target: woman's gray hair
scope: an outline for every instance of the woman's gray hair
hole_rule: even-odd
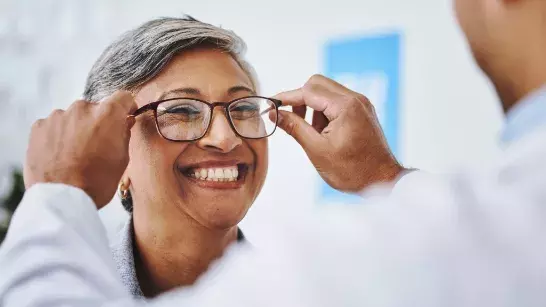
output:
[[[197,20],[189,16],[179,18],[161,18],[152,20],[122,35],[105,50],[93,66],[88,76],[84,91],[84,100],[92,102],[98,102],[119,90],[135,90],[159,74],[174,56],[182,52],[198,48],[206,48],[217,49],[230,54],[237,62],[249,77],[255,90],[258,91],[258,85],[253,68],[243,58],[246,50],[246,46],[243,40],[233,32]],[[132,212],[133,206],[133,201],[130,193],[126,193],[125,197],[122,197],[122,205],[128,212]]]
[[[235,59],[250,78],[253,86],[258,92],[258,85],[253,68],[243,59],[246,48],[244,41],[238,36],[234,32],[199,21],[189,16],[179,18],[158,18],[145,23],[133,30],[124,33],[105,50],[93,66],[88,76],[84,92],[84,99],[88,101],[97,102],[119,90],[135,90],[151,79],[158,75],[174,56],[182,52],[200,47],[217,49],[229,53]]]

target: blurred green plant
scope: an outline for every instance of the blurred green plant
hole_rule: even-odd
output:
[[[8,216],[8,220],[2,224],[0,220],[0,245],[4,239],[6,235],[9,224],[9,218],[17,208],[22,199],[25,192],[25,188],[24,183],[23,176],[22,172],[18,169],[13,169],[11,176],[12,176],[12,186],[10,192],[1,200],[0,206],[7,212]]]

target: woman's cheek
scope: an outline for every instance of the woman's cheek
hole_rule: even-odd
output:
[[[256,169],[255,170],[256,174],[255,179],[257,182],[257,186],[261,191],[267,173],[268,167],[268,143],[267,139],[262,139],[258,140],[252,140],[249,145],[255,155],[255,160],[256,166],[255,164]]]

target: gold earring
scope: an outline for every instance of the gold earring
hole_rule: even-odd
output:
[[[129,191],[128,189],[124,187],[123,183],[120,183],[119,188],[119,189],[121,196],[122,199],[127,199]]]

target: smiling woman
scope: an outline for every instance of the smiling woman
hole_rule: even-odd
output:
[[[130,162],[120,184],[122,202],[131,215],[112,248],[119,272],[130,292],[137,297],[152,297],[178,286],[191,285],[231,243],[245,240],[238,226],[260,192],[266,176],[268,163],[267,137],[275,131],[279,101],[257,95],[257,83],[250,67],[242,58],[245,47],[244,42],[232,32],[187,17],[183,18],[164,18],[151,21],[125,34],[105,50],[90,72],[85,90],[85,98],[89,101],[99,101],[119,89],[132,90],[139,108],[134,114],[136,123],[132,130],[129,148]]]

